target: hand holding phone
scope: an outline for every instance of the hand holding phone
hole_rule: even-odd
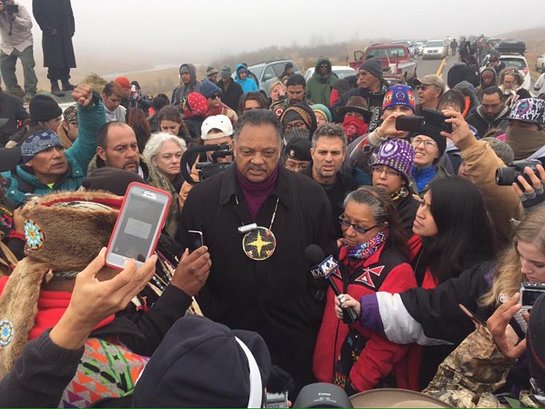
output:
[[[167,217],[170,205],[172,199],[170,193],[144,184],[134,182],[129,185],[108,245],[106,257],[106,265],[118,269],[123,269],[127,259],[134,259],[139,267],[149,258],[155,249],[158,239]]]

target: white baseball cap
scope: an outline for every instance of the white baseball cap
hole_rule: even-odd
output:
[[[234,132],[232,124],[230,120],[227,116],[223,115],[218,115],[214,116],[211,116],[205,119],[202,124],[201,129],[201,139],[206,140],[211,140],[221,138],[227,136],[232,136]],[[212,129],[217,129],[221,131],[221,132],[209,134]]]

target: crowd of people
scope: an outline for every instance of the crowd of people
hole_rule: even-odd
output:
[[[414,86],[385,83],[380,59],[364,60],[355,76],[338,80],[328,58],[320,57],[308,82],[289,65],[268,90],[263,90],[247,64],[208,68],[201,80],[193,63],[180,64],[178,85],[169,95],[146,96],[138,82],[121,76],[111,81],[93,78],[74,86],[67,81],[75,60],[49,69],[53,92],[71,91],[75,104],[63,111],[52,96],[35,95],[31,76],[24,78],[29,111],[11,84],[0,96],[3,117],[0,158],[0,406],[129,407],[261,407],[274,398],[306,407],[328,390],[328,404],[334,405],[333,394],[359,397],[362,405],[368,391],[386,387],[423,392],[419,398],[456,407],[497,406],[514,400],[529,407],[545,406],[545,295],[545,240],[545,167],[545,98],[526,95],[516,86],[518,73],[492,66],[478,73],[473,69],[470,52],[448,72],[448,86],[439,75],[417,77]],[[129,261],[121,272],[105,264],[105,252],[129,183],[140,182],[168,192],[173,199],[154,254],[142,265]],[[38,18],[40,0],[33,11],[40,26],[55,38],[64,33],[64,46],[73,33],[73,24],[61,31]],[[6,83],[4,53],[24,59],[23,50],[8,52],[3,41],[0,62]],[[204,244],[190,252],[191,231],[201,231]],[[15,29],[24,15],[22,7],[13,21]],[[318,246],[318,259],[309,255]],[[44,39],[44,49],[54,47]]]

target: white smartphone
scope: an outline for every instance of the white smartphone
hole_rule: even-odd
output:
[[[172,198],[170,193],[141,183],[134,182],[129,185],[108,245],[106,257],[106,264],[114,269],[124,268],[124,264],[127,259],[134,259],[139,267],[151,256],[155,249],[159,236],[167,218]]]

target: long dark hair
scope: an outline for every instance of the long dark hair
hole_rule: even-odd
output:
[[[496,255],[496,238],[480,192],[474,184],[464,178],[456,176],[449,176],[437,179],[430,184],[431,206],[430,210],[438,230],[438,235],[433,238],[424,240],[424,250],[423,254],[433,276],[440,282],[459,275],[462,271],[481,261],[493,259]]]

